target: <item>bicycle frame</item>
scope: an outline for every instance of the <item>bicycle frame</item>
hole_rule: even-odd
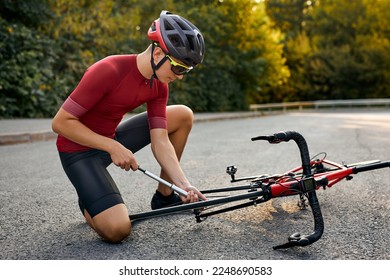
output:
[[[133,223],[140,220],[150,218],[181,212],[188,210],[192,210],[197,222],[201,222],[210,216],[258,204],[279,197],[299,195],[300,199],[298,204],[302,209],[307,207],[306,198],[312,210],[314,221],[314,230],[311,234],[303,235],[299,233],[295,233],[290,236],[287,243],[272,247],[275,249],[287,248],[295,246],[306,246],[315,242],[321,238],[324,230],[324,223],[319,203],[316,194],[316,190],[323,188],[329,188],[341,181],[345,179],[348,180],[352,179],[352,174],[356,174],[361,172],[390,167],[390,162],[373,161],[360,163],[349,165],[343,165],[325,159],[325,155],[322,159],[310,159],[307,145],[305,139],[298,132],[292,131],[286,131],[267,136],[260,136],[252,138],[252,141],[261,140],[266,140],[272,144],[293,140],[297,143],[301,157],[302,165],[286,172],[282,174],[253,176],[238,178],[234,177],[238,169],[234,166],[229,166],[226,171],[231,177],[231,183],[235,183],[241,181],[248,181],[248,184],[239,186],[232,186],[201,191],[204,194],[237,191],[247,191],[247,193],[212,199],[188,204],[178,205],[136,214],[129,215],[130,219]],[[169,187],[180,194],[185,196],[186,192],[174,185],[162,179],[146,170],[139,168],[143,173],[152,178]],[[226,206],[227,203],[237,202],[244,200],[250,201],[230,206]],[[220,206],[220,209],[209,211],[208,206]]]
[[[388,162],[382,162],[378,160],[368,162],[364,162],[358,163],[359,166],[346,165],[342,165],[335,162],[324,159],[320,160],[312,160],[310,164],[314,168],[318,166],[326,164],[334,167],[334,169],[313,174],[315,182],[316,190],[320,189],[321,187],[326,188],[331,188],[332,186],[345,179],[350,180],[352,179],[351,175],[359,173],[365,171],[369,171],[382,168],[390,167]],[[302,167],[297,167],[285,173],[287,175],[280,176],[280,179],[274,184],[270,186],[272,198],[295,195],[297,194],[296,190],[301,191],[300,180],[292,181],[292,177],[287,174],[296,174],[302,170]]]

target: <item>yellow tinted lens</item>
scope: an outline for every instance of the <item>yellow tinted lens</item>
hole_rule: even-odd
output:
[[[180,75],[187,73],[191,70],[186,68],[185,68],[179,65],[175,66],[172,65],[171,69],[175,74]]]
[[[166,55],[171,65],[171,70],[177,75],[182,75],[188,73],[194,67],[189,67],[185,65],[179,63],[175,61],[168,55]]]

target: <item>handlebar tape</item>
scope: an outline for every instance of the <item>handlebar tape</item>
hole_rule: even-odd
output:
[[[288,248],[295,246],[306,246],[315,242],[320,239],[323,233],[324,229],[324,224],[322,215],[319,203],[316,194],[315,190],[308,193],[308,197],[309,203],[312,209],[315,224],[314,227],[314,232],[308,235],[293,234],[289,239],[288,243],[274,247],[274,249]],[[303,176],[309,178],[313,176],[311,169],[310,161],[310,157],[308,147],[306,141],[303,136],[299,133],[295,131],[283,131],[267,136],[260,136],[252,138],[252,141],[259,140],[266,140],[270,143],[275,144],[282,142],[287,142],[291,140],[295,141],[299,149],[302,163]]]
[[[374,163],[361,166],[359,166],[353,167],[353,173],[356,174],[360,172],[375,170],[376,169],[389,167],[390,169],[390,162],[380,162],[378,163]]]

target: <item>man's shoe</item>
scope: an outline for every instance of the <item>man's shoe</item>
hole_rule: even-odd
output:
[[[165,196],[158,191],[156,189],[156,193],[153,196],[151,202],[151,206],[152,210],[158,209],[170,206],[178,205],[182,204],[182,200],[180,198],[176,193],[172,192],[170,195],[166,196]]]

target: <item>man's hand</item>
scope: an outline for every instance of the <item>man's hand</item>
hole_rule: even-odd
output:
[[[186,203],[190,203],[199,201],[199,199],[206,201],[207,199],[198,189],[192,186],[187,188],[183,188],[186,192],[187,190],[187,197],[181,197],[183,202]]]
[[[120,167],[128,172],[131,168],[135,172],[138,168],[138,164],[134,155],[131,151],[118,142],[115,143],[117,143],[110,151],[110,155],[113,162],[116,166]]]

